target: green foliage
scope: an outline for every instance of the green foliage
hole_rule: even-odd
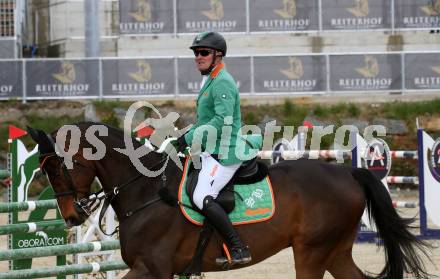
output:
[[[260,115],[269,114],[270,114],[270,115],[274,113],[274,110],[272,105],[271,105],[265,104],[267,105],[261,105],[258,107],[258,111]]]
[[[431,130],[430,135],[435,139],[440,137],[440,132],[438,131],[434,131],[436,132],[432,131]]]
[[[425,113],[429,114],[438,113],[440,112],[440,98],[438,98],[431,101],[426,101],[425,100],[424,105],[421,106],[425,108],[424,109]]]
[[[47,133],[51,133],[55,131],[64,125],[77,123],[83,121],[83,116],[71,117],[66,115],[62,116],[58,116],[44,115],[45,116],[34,114],[29,114],[25,116],[26,122],[30,127],[42,130]],[[35,142],[29,137],[24,137],[21,139],[25,145],[29,148],[33,148],[35,146]],[[22,124],[18,123],[8,123],[16,126],[20,128],[25,129]],[[2,139],[0,139],[2,142],[3,143]]]
[[[359,105],[351,103],[347,104],[348,103],[341,103],[330,106],[317,105],[314,107],[313,114],[318,117],[331,117],[338,116],[339,118],[348,116],[351,117],[358,117],[360,114],[361,110]]]
[[[350,103],[347,108],[348,115],[352,117],[357,117],[359,116],[361,111],[359,107],[359,105],[356,105],[352,103]]]
[[[412,120],[418,116],[428,115],[440,112],[440,99],[433,99],[435,100],[416,102],[398,102],[388,103],[383,106],[383,112],[386,117],[405,120]]]
[[[347,104],[345,103],[338,103],[340,104],[333,105],[330,107],[329,108],[329,112],[332,116],[333,115],[339,114],[347,110]]]
[[[1,103],[2,107],[3,105],[7,107],[8,106],[17,106],[21,104],[22,102],[21,100],[14,98],[9,98],[11,99],[4,100],[3,99]]]
[[[95,107],[96,111],[98,115],[102,120],[102,122],[107,124],[110,123],[116,124],[117,123],[114,117],[115,117],[114,113],[114,109],[118,108],[127,109],[134,103],[130,102],[125,101],[125,102],[118,100],[102,100],[100,101],[94,101],[92,102]],[[143,111],[146,117],[150,116],[157,117],[156,113],[152,114],[153,110],[148,107],[143,106],[138,109],[138,111]],[[166,106],[172,107],[176,105],[173,100],[169,100],[162,104]]]
[[[284,116],[287,116],[293,113],[295,109],[295,105],[288,99],[287,98],[284,102],[283,107],[283,112]]]
[[[92,184],[91,187],[91,192],[96,192],[100,190],[101,188],[100,184],[95,180]]]
[[[257,118],[254,112],[253,111],[250,111],[242,113],[242,121],[244,124],[251,125],[255,125],[257,122]]]
[[[279,119],[287,126],[292,126],[297,127],[301,125],[304,119],[308,113],[308,108],[304,106],[300,106],[296,105],[293,103],[288,99],[286,99],[283,104],[282,109],[282,115],[276,116],[273,117]],[[272,112],[276,112],[279,111],[277,108],[272,108]]]
[[[307,108],[302,106],[300,108],[299,106],[295,106],[293,111],[289,114],[284,116],[284,124],[290,126],[298,127],[301,126],[304,119],[307,116],[308,112]]]
[[[29,125],[33,127],[33,128],[37,128],[49,133],[54,131],[60,127],[67,124],[71,124],[83,121],[83,116],[81,115],[76,117],[66,116],[68,115],[59,116],[43,115],[45,116],[34,114],[29,114],[25,116]]]
[[[103,116],[102,115],[101,122],[103,123],[113,127],[119,127],[120,123],[120,122],[116,114],[112,109],[111,111],[107,113]]]
[[[318,104],[318,105],[315,106],[313,110],[313,115],[317,116],[318,117],[326,117],[328,115],[329,111],[329,109],[328,108],[324,108],[324,107]]]
[[[106,112],[113,111],[114,108],[120,107],[127,108],[129,107],[129,103],[125,102],[122,102],[118,100],[101,100],[97,101],[93,101],[93,104],[98,112]]]

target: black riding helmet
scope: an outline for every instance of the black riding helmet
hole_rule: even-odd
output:
[[[193,41],[192,46],[191,44],[190,49],[194,50],[195,48],[204,47],[213,49],[222,52],[224,58],[225,55],[226,57],[227,47],[226,42],[223,36],[217,32],[205,32],[198,34]]]

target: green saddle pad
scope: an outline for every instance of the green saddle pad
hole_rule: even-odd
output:
[[[268,175],[266,178],[259,182],[247,185],[235,185],[234,190],[242,196],[243,200],[242,200],[235,194],[235,209],[228,215],[234,225],[248,224],[252,223],[261,222],[268,220],[272,217],[275,212],[275,202],[271,183]],[[178,193],[179,201],[186,205],[191,205],[190,199],[187,193],[186,188],[187,177],[190,161],[188,158],[185,163],[185,166]],[[180,206],[183,215],[191,222],[197,225],[202,225],[205,216],[185,206]]]

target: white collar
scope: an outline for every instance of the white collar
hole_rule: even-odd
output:
[[[208,75],[203,75],[202,78],[203,76],[201,83],[201,87],[202,89],[204,85],[209,77],[209,73]]]

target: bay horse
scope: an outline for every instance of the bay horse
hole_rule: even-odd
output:
[[[276,208],[275,216],[264,222],[238,226],[237,229],[245,242],[250,246],[252,261],[249,265],[256,264],[288,247],[293,248],[296,279],[322,279],[326,270],[336,279],[380,278],[401,279],[408,273],[413,278],[429,278],[420,255],[427,252],[428,246],[410,232],[412,220],[401,218],[393,207],[389,194],[381,182],[370,171],[314,160],[282,161],[270,166],[268,174],[273,186]],[[73,157],[73,168],[67,169],[64,161],[55,151],[56,131],[50,134],[28,127],[29,133],[39,145],[41,169],[45,172],[54,190],[61,213],[68,226],[81,225],[88,217],[78,206],[78,201],[90,195],[92,182],[98,178],[106,195],[111,198],[111,204],[120,222],[119,233],[122,259],[131,268],[124,278],[143,278],[170,279],[175,274],[181,274],[192,258],[199,236],[200,228],[186,220],[177,206],[173,207],[157,198],[158,193],[165,182],[170,192],[176,195],[182,172],[174,163],[168,163],[162,176],[148,177],[141,175],[131,163],[129,157],[114,150],[125,147],[122,131],[108,126],[108,136],[96,136],[106,145],[106,153],[102,159],[93,161],[84,159],[84,148],[95,148],[84,138],[85,131],[93,125],[104,125],[97,123],[77,123],[81,133],[79,149]],[[361,218],[366,207],[376,226],[385,251],[385,266],[379,275],[365,274],[356,265],[352,257],[352,251]],[[215,263],[215,259],[221,255],[218,241],[212,238],[207,248],[202,264],[202,272],[222,270]],[[151,169],[163,165],[162,153],[150,152],[142,158],[142,164]],[[133,143],[136,148],[143,146],[133,138]]]

